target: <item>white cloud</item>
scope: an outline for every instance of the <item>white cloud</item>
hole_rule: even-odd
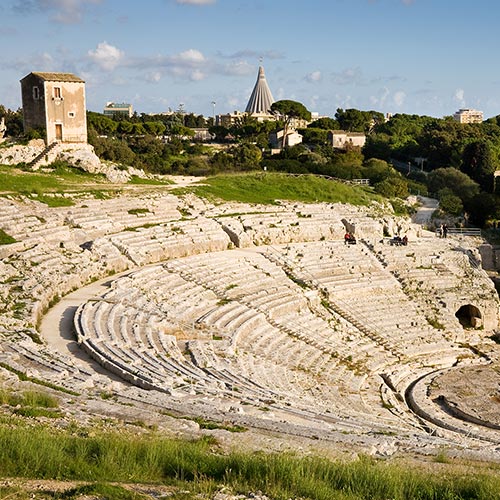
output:
[[[4,62],[4,67],[14,69],[19,73],[27,73],[31,71],[45,71],[49,72],[56,71],[73,71],[72,62],[57,56],[55,57],[51,54],[47,52],[40,53],[36,52],[24,58],[20,58],[8,62]]]
[[[189,65],[194,65],[206,62],[205,61],[205,58],[201,52],[195,49],[190,49],[172,57],[172,61],[178,63],[182,65],[186,64]]]
[[[354,107],[353,103],[353,99],[351,95],[344,95],[336,94],[334,99],[337,104],[337,108],[338,107],[345,109],[348,109]]]
[[[176,3],[180,4],[199,5],[208,5],[213,4],[217,1],[215,0],[176,0]]]
[[[152,83],[157,83],[161,80],[162,76],[161,72],[157,71],[152,71],[154,72],[149,73],[146,77],[147,80]]]
[[[309,108],[310,110],[314,110],[317,106],[320,99],[321,98],[317,95],[312,95],[314,96],[310,96],[309,101]]]
[[[98,4],[102,2],[102,0],[17,0],[17,2],[14,6],[15,10],[23,12],[37,11],[44,12],[49,12],[53,13],[51,18],[53,21],[65,24],[73,24],[81,22],[85,8],[89,5],[94,4]]]
[[[98,44],[96,48],[87,52],[87,59],[98,68],[108,73],[118,68],[135,72],[139,78],[150,83],[157,83],[168,75],[178,80],[197,82],[204,80],[211,75],[240,76],[255,75],[257,72],[256,67],[244,61],[226,61],[222,63],[208,58],[199,49],[191,48],[175,54],[160,54],[153,56],[133,56],[126,54],[117,47],[103,41]]]
[[[458,103],[460,107],[465,107],[465,92],[464,90],[459,88],[460,89],[456,89],[454,96],[454,100]]]
[[[245,61],[238,61],[238,62],[227,64],[221,68],[221,72],[227,75],[244,76],[257,73],[256,68]]]
[[[403,91],[398,91],[394,93],[393,100],[396,105],[397,106],[401,106],[403,105],[406,98],[406,93]]]
[[[321,72],[319,71],[315,71],[306,75],[305,79],[309,82],[317,82],[321,80],[322,76]]]
[[[389,89],[386,87],[382,87],[384,88],[380,89],[378,95],[374,95],[370,96],[370,102],[372,106],[377,107],[381,109],[384,108],[388,97],[389,97],[390,93]]]
[[[200,81],[204,79],[206,75],[201,71],[199,70],[195,70],[191,73],[190,78],[193,81]]]
[[[160,55],[153,57],[127,57],[127,61],[119,64],[130,69],[138,71],[148,82],[156,83],[165,75],[170,75],[177,79],[183,80],[199,81],[205,79],[208,74],[214,72],[214,64],[206,58],[202,52],[196,49],[190,49],[173,55]]]
[[[263,58],[264,61],[271,60],[284,59],[285,55],[281,52],[273,50],[261,51],[257,51],[249,49],[244,49],[231,54],[223,54],[222,52],[218,52],[219,57],[234,59],[245,59],[245,58],[257,60]]]
[[[124,56],[124,52],[123,52],[115,46],[108,44],[105,40],[97,45],[97,47],[94,51],[90,50],[89,49],[88,54],[89,59],[96,64],[105,71],[111,71],[115,69],[118,65],[122,63]]]
[[[333,80],[335,84],[340,85],[361,85],[365,83],[365,79],[364,78],[361,70],[358,66],[354,68],[345,68],[342,72],[338,73],[333,73]]]

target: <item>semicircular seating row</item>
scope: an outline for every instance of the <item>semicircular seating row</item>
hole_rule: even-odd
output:
[[[378,420],[398,427],[402,421],[381,407],[381,372],[392,372],[395,382],[417,374],[430,360],[450,359],[451,344],[440,331],[433,329],[404,293],[399,282],[362,246],[347,247],[337,240],[283,245],[266,251],[234,250],[171,260],[162,265],[148,267],[113,281],[112,288],[103,296],[82,305],[75,318],[80,342],[97,359],[137,385],[177,394],[210,394],[216,397],[234,397],[252,403],[272,400],[285,408],[290,405],[319,413],[327,411],[340,416]],[[350,322],[351,315],[358,318],[357,322]],[[328,300],[338,308],[328,307]]]

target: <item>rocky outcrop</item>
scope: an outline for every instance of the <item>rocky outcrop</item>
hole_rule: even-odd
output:
[[[116,164],[108,162],[102,162],[95,153],[92,145],[79,143],[72,144],[66,143],[61,143],[52,148],[45,153],[46,147],[45,142],[41,139],[31,140],[27,145],[16,145],[0,149],[0,164],[10,165],[27,164],[31,164],[33,170],[37,170],[42,167],[48,165],[57,160],[64,161],[70,166],[79,168],[92,174],[103,174],[111,183],[121,183],[128,182],[132,176],[144,177],[147,175],[141,170],[120,166]]]
[[[21,163],[29,163],[42,153],[45,148],[45,142],[41,139],[36,139],[31,141],[26,145],[14,145],[0,149],[0,164],[9,165],[17,165]]]

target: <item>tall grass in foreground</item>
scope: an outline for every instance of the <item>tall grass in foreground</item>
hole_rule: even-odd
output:
[[[365,187],[355,186],[321,178],[313,175],[306,175],[297,177],[276,173],[250,173],[252,174],[222,175],[207,178],[203,181],[203,185],[185,188],[179,192],[193,191],[201,197],[216,198],[228,201],[237,201],[249,203],[272,204],[279,200],[287,200],[313,203],[318,202],[334,202],[349,203],[355,205],[367,205],[376,200],[381,201],[383,198],[373,193]]]
[[[192,490],[203,486],[206,490],[224,484],[236,492],[263,491],[270,497],[278,499],[296,498],[324,500],[340,499],[349,500],[367,499],[458,500],[462,499],[493,500],[500,498],[500,477],[489,474],[473,476],[450,472],[446,475],[428,474],[365,458],[349,462],[336,462],[316,457],[301,458],[288,454],[242,453],[219,454],[211,439],[188,441],[166,439],[153,435],[139,437],[100,433],[84,437],[38,427],[8,428],[4,425],[0,429],[0,476],[115,482],[157,482],[184,485]]]

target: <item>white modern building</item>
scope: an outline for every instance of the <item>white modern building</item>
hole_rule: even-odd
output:
[[[460,123],[483,123],[483,112],[473,109],[467,109],[459,109],[453,116],[454,120]]]
[[[107,116],[124,116],[130,118],[133,114],[133,108],[132,104],[127,103],[123,103],[107,102],[103,110],[103,114]]]

